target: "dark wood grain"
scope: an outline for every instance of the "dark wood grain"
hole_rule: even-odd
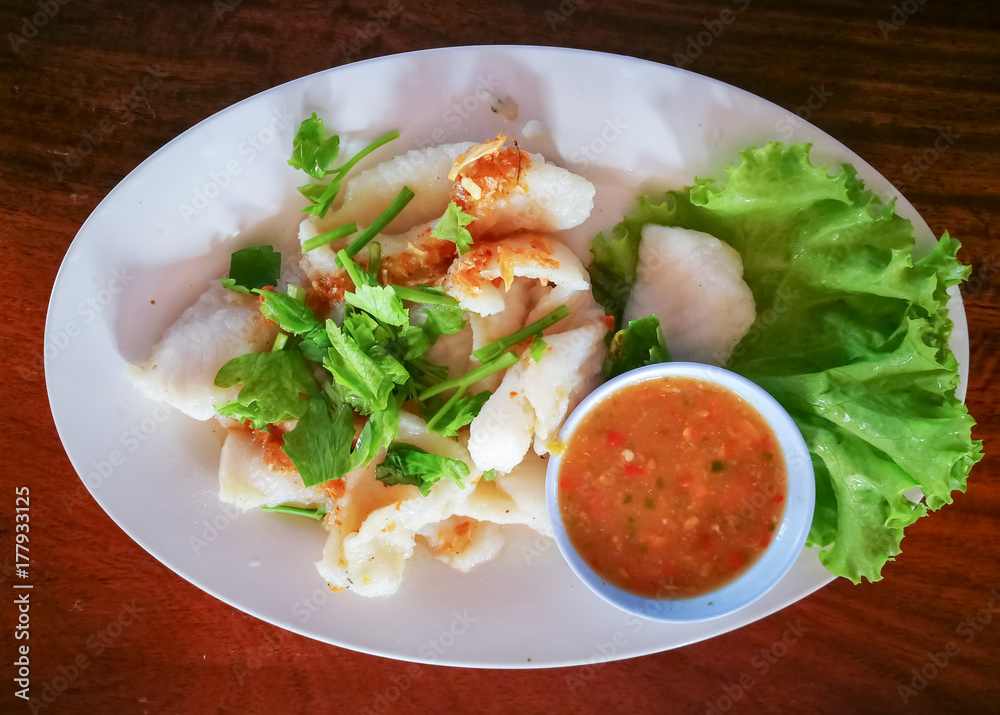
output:
[[[993,0],[817,1],[615,2],[507,2],[397,0],[402,9],[374,38],[363,35],[371,12],[386,9],[388,2],[164,2],[137,4],[114,0],[27,0],[0,4],[0,233],[4,304],[0,356],[3,411],[0,450],[7,460],[0,517],[0,631],[0,711],[18,713],[33,709],[13,697],[14,615],[10,593],[14,486],[31,485],[34,596],[31,641],[34,710],[83,713],[308,712],[791,712],[1000,712],[1000,612],[1000,558],[1000,389],[1000,310],[996,277],[1000,247],[1000,8]],[[968,403],[988,453],[955,503],[908,529],[903,553],[875,585],[838,582],[771,617],[715,639],[666,653],[590,667],[507,672],[404,665],[310,641],[240,613],[175,576],[121,532],[86,493],[60,446],[47,405],[41,354],[46,305],[60,262],[80,225],[106,194],[144,158],[196,122],[263,89],[348,61],[437,46],[492,43],[560,45],[633,55],[713,76],[795,110],[819,87],[830,95],[809,120],[848,145],[905,192],[936,233],[947,230],[963,240],[962,259],[974,267],[965,295],[972,350]],[[726,10],[735,18],[697,57],[681,60],[690,42]],[[135,107],[123,111],[119,100],[152,72],[158,82]],[[113,121],[90,154],[65,171],[79,141]],[[921,668],[931,675],[905,703],[898,686],[911,685]],[[929,666],[951,643],[958,647],[945,667]],[[932,151],[940,130],[955,136],[943,151]],[[10,41],[30,23],[37,31],[24,42]]]

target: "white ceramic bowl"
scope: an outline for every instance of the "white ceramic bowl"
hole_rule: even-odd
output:
[[[815,485],[812,464],[804,439],[791,417],[772,396],[751,381],[725,369],[697,363],[669,362],[639,368],[623,374],[607,382],[584,399],[568,418],[560,433],[560,439],[568,445],[575,430],[587,414],[601,402],[624,387],[651,380],[673,377],[685,377],[705,381],[727,389],[743,398],[760,413],[772,429],[782,449],[787,473],[787,497],[783,517],[770,544],[761,557],[743,574],[719,589],[695,598],[667,600],[637,596],[608,583],[580,557],[565,531],[559,503],[558,480],[562,459],[554,454],[550,457],[547,470],[546,493],[548,510],[558,547],[574,572],[596,593],[610,603],[625,611],[648,619],[673,622],[696,622],[724,616],[747,606],[764,595],[784,577],[802,550],[812,521],[815,501]]]

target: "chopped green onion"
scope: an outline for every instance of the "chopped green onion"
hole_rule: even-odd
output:
[[[451,389],[465,388],[496,372],[510,367],[518,361],[518,356],[513,353],[505,353],[458,378],[441,382],[420,394],[417,398],[421,401]]]
[[[302,247],[303,252],[308,252],[327,244],[350,235],[358,231],[357,223],[353,222],[320,234],[303,242]]]
[[[261,509],[265,511],[290,514],[306,517],[320,521],[324,518],[326,511],[325,505],[313,508],[305,508],[287,504],[283,504],[272,507],[268,506],[262,506]]]
[[[349,257],[353,257],[389,224],[405,207],[414,197],[414,192],[405,186],[403,188],[389,206],[360,234],[350,243],[346,250]]]
[[[462,398],[467,387],[464,385],[455,390],[453,394],[445,403],[431,418],[426,424],[427,431],[431,431],[438,421],[452,409]]]
[[[289,296],[300,302],[304,303],[306,295],[306,291],[303,287],[289,283],[286,291]]]
[[[381,244],[373,241],[368,247],[368,254],[369,258],[368,271],[369,276],[377,283],[381,264]]]
[[[565,305],[561,305],[539,320],[505,337],[499,339],[473,352],[472,355],[482,362],[487,363],[492,360],[511,347],[534,335],[540,335],[542,331],[550,327],[570,314],[570,309]]]
[[[396,285],[390,285],[392,289],[399,299],[429,305],[458,306],[458,301],[444,293],[443,289],[429,286],[407,287]]]
[[[272,347],[272,353],[283,349],[287,343],[289,338],[288,334],[281,332],[279,332],[276,337],[274,343]]]
[[[331,171],[327,170],[327,174],[331,173],[335,174],[335,178],[325,187],[319,197],[314,199],[311,194],[304,193],[314,204],[304,210],[321,217],[325,215],[337,194],[342,180],[353,166],[357,164],[360,160],[381,146],[398,137],[400,132],[394,130],[380,137],[366,147],[353,157],[345,164]]]
[[[337,259],[340,264],[345,270],[356,288],[365,285],[370,285],[373,283],[367,273],[363,272],[344,249],[340,249],[337,253]]]

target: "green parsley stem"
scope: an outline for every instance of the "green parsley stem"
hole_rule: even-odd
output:
[[[403,188],[389,206],[367,227],[350,243],[346,250],[349,257],[353,257],[383,230],[405,207],[415,197],[412,190],[405,186]]]
[[[399,299],[429,305],[458,306],[458,301],[444,293],[443,290],[427,286],[413,287],[407,287],[396,285],[390,286]]]
[[[431,418],[426,424],[426,428],[429,432],[439,420],[446,415],[463,396],[467,387],[463,385],[454,391],[452,395],[436,413]]]
[[[303,242],[302,247],[303,252],[308,252],[339,239],[343,238],[357,232],[358,228],[356,223],[353,222],[320,234]]]
[[[368,274],[377,284],[381,263],[381,244],[373,241],[368,247],[369,264],[368,265]]]
[[[302,303],[304,303],[306,295],[306,290],[302,287],[295,284],[289,283],[286,291],[289,296]]]
[[[288,334],[281,332],[279,332],[276,337],[271,350],[272,352],[276,352],[282,350],[287,343],[289,338]]]
[[[291,514],[306,517],[319,521],[323,519],[326,513],[326,509],[324,505],[313,508],[305,508],[287,504],[282,504],[273,507],[267,506],[260,507],[263,511]]]
[[[363,272],[357,264],[352,260],[344,249],[337,252],[337,260],[345,270],[356,288],[365,285],[370,285],[372,282],[367,273]]]
[[[482,362],[487,363],[494,359],[506,350],[531,336],[541,334],[541,332],[569,315],[571,310],[565,305],[561,305],[542,318],[523,328],[505,337],[499,339],[473,352],[472,355]]]
[[[399,133],[396,129],[379,137],[353,157],[343,165],[328,173],[335,173],[343,176],[362,159],[375,150],[385,144],[399,137]]]
[[[478,381],[496,372],[510,367],[516,363],[519,359],[516,354],[508,352],[470,371],[461,377],[441,382],[421,393],[417,398],[421,401],[451,389],[464,389]]]
[[[376,149],[399,136],[399,132],[394,130],[383,135],[363,149],[343,165],[332,170],[327,170],[327,174],[335,174],[334,178],[324,189],[319,198],[315,200],[312,212],[320,217],[324,217],[337,194],[342,180],[353,166]]]

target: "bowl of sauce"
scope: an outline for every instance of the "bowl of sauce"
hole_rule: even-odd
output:
[[[751,381],[722,368],[700,364],[673,362],[641,367],[610,380],[584,399],[569,417],[560,433],[560,446],[548,461],[546,489],[547,503],[558,546],[574,572],[602,598],[625,611],[654,620],[681,622],[700,621],[727,615],[759,599],[783,578],[801,552],[813,518],[815,487],[811,457],[795,422],[773,397]]]

